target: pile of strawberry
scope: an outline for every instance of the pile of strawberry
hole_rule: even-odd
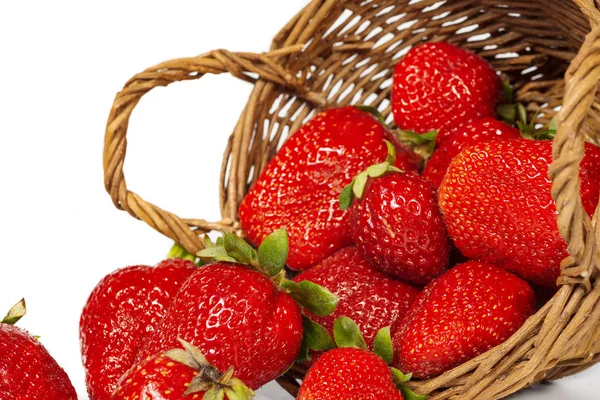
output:
[[[411,49],[395,68],[391,101],[395,127],[388,127],[378,111],[365,107],[347,107],[324,110],[292,135],[267,165],[240,205],[239,218],[248,242],[227,231],[214,242],[205,235],[206,248],[194,256],[175,246],[171,256],[156,266],[133,266],[114,271],[97,285],[84,308],[80,323],[81,347],[89,395],[91,400],[172,399],[251,399],[254,390],[284,374],[289,368],[308,368],[297,399],[425,399],[410,390],[407,380],[432,378],[506,341],[536,310],[536,294],[554,290],[567,247],[559,233],[548,168],[552,158],[551,131],[536,132],[521,105],[514,104],[493,67],[479,57],[447,43],[426,43]],[[580,169],[582,203],[590,215],[596,207],[600,190],[600,149],[587,143]],[[0,398],[74,399],[71,384],[62,384],[62,394],[10,396],[10,388],[0,380]]]

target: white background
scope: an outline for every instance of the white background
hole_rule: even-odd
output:
[[[0,227],[2,258],[0,265],[0,313],[25,296],[29,312],[19,325],[38,336],[70,376],[82,400],[87,398],[79,352],[78,321],[82,306],[96,283],[111,270],[133,264],[154,264],[164,257],[172,243],[143,223],[114,208],[103,187],[102,154],[104,127],[114,96],[130,76],[164,60],[197,55],[218,48],[239,51],[265,51],[278,30],[305,4],[306,0],[146,1],[107,0],[94,2],[70,1],[0,1]],[[145,198],[181,216],[218,220],[218,178],[222,151],[252,86],[222,74],[155,90],[142,99],[131,120],[125,171],[129,188]],[[600,367],[579,376],[529,390],[514,399],[598,399]],[[289,399],[274,385],[267,385],[257,399]]]

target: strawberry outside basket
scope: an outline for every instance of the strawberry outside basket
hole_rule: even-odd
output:
[[[462,46],[484,57],[514,85],[518,102],[525,104],[529,115],[546,127],[555,115],[559,130],[553,143],[552,192],[557,204],[559,229],[568,243],[570,256],[563,262],[559,291],[506,342],[436,378],[408,383],[417,394],[429,394],[432,399],[499,399],[540,381],[557,379],[586,369],[600,360],[600,242],[599,211],[591,221],[584,211],[579,195],[578,167],[583,155],[584,140],[600,144],[600,101],[596,98],[600,72],[600,4],[592,0],[548,0],[526,1],[496,0],[313,0],[274,37],[269,53],[257,54],[216,50],[197,57],[172,60],[152,67],[130,79],[116,97],[107,125],[104,149],[104,172],[105,186],[115,205],[174,240],[193,254],[204,247],[200,235],[213,230],[233,231],[241,235],[237,214],[238,207],[246,192],[285,139],[318,111],[328,107],[351,104],[366,104],[376,106],[391,123],[389,101],[393,66],[411,46],[426,41],[446,41]],[[123,171],[128,123],[131,113],[142,96],[155,87],[227,72],[255,86],[225,149],[221,172],[220,203],[222,219],[216,222],[181,218],[146,201],[127,188]],[[295,367],[277,381],[294,396],[305,371]]]

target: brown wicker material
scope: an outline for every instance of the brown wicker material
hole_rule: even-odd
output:
[[[518,90],[517,97],[541,125],[547,125],[561,104],[557,117],[559,131],[554,142],[554,159],[550,173],[553,180],[553,196],[557,201],[559,229],[569,244],[570,257],[564,261],[560,291],[514,335],[503,344],[436,378],[410,384],[417,393],[432,395],[432,399],[498,399],[545,379],[556,379],[579,372],[597,362],[600,356],[600,283],[598,279],[600,228],[584,212],[579,195],[578,165],[582,157],[584,140],[600,143],[600,103],[596,99],[596,90],[600,75],[600,27],[600,14],[593,0],[549,0],[527,1],[493,0],[409,1],[405,0],[313,0],[287,24],[275,38],[268,54],[235,53],[219,50],[192,58],[174,60],[153,67],[133,77],[116,97],[107,126],[104,153],[105,186],[117,206],[194,252],[202,248],[201,234],[213,230],[226,230],[240,233],[237,212],[241,200],[269,159],[289,134],[294,132],[317,111],[327,107],[348,104],[372,104],[391,120],[389,102],[393,64],[412,46],[423,41],[449,41],[478,53],[509,78]],[[178,81],[197,79],[208,73],[217,74],[227,72],[254,85],[254,89],[227,145],[222,164],[220,196],[222,220],[216,222],[181,218],[150,203],[127,189],[123,172],[129,116],[140,98],[151,89]],[[297,389],[297,380],[303,376],[299,368],[278,380],[291,394]]]

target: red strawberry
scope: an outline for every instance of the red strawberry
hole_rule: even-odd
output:
[[[412,173],[404,174],[393,166],[395,156],[393,146],[389,145],[389,155],[385,162],[371,166],[359,174],[352,183],[345,188],[340,197],[341,209],[349,208],[353,195],[357,197],[351,204],[350,213],[350,228],[352,239],[363,256],[374,266],[385,272],[418,284],[425,284],[435,277],[440,275],[448,265],[450,245],[443,219],[437,204],[437,195],[430,183],[420,176]]]
[[[438,130],[446,126],[455,126],[468,121],[494,115],[496,103],[500,97],[502,85],[495,71],[486,61],[474,54],[448,43],[423,43],[410,50],[396,66],[394,71],[391,102],[393,116],[398,127],[422,133],[433,130]]]
[[[372,349],[373,341],[378,330],[384,327],[389,326],[396,320],[402,318],[420,291],[420,289],[389,276],[374,268],[363,258],[355,247],[348,247],[337,252],[318,265],[298,275],[293,279],[297,282],[304,280],[316,283],[326,288],[339,297],[339,303],[333,314],[321,317],[305,311],[310,318],[324,327],[333,336],[334,321],[341,316],[347,316],[353,320],[359,325],[368,346]]]
[[[449,253],[449,240],[441,213],[437,204],[437,195],[431,184],[418,175],[393,172],[368,181],[363,196],[354,201],[351,210],[351,234],[354,242],[365,258],[378,268],[399,278],[419,284],[425,284],[442,273],[448,265]]]
[[[349,348],[339,348],[329,351],[319,358],[307,373],[301,385],[297,399],[302,400],[354,400],[371,399],[402,400],[403,398],[400,392],[396,387],[391,373],[385,362],[378,355],[362,349],[347,347]]]
[[[12,308],[4,319],[0,321],[0,399],[5,400],[77,400],[77,395],[67,375],[38,340],[27,332],[13,325],[25,314],[25,302],[22,300]]]
[[[290,295],[280,290],[265,276],[241,264],[222,262],[215,262],[201,268],[192,275],[183,286],[172,303],[168,313],[140,353],[137,360],[177,347],[179,337],[199,348],[211,364],[222,370],[233,365],[237,377],[254,390],[282,374],[294,361],[299,352],[302,336],[302,316],[298,306]]]
[[[183,283],[198,267],[190,261],[179,259],[169,259],[159,263],[156,267],[144,266],[131,266],[115,271],[104,278],[92,292],[82,312],[80,323],[80,331],[82,358],[86,371],[86,382],[90,398],[96,400],[109,400],[121,375],[131,367],[141,346],[154,331],[158,324],[166,314],[169,305]]]
[[[499,140],[520,138],[521,135],[519,130],[508,125],[493,118],[487,117],[476,121],[467,123],[460,126],[456,129],[444,129],[440,131],[437,137],[441,144],[435,151],[432,156],[428,161],[422,175],[428,180],[437,188],[440,186],[453,158],[460,153],[462,149],[469,145],[485,141]]]
[[[418,157],[404,147],[371,115],[354,107],[346,107],[326,110],[318,115],[292,135],[269,163],[241,203],[239,210],[240,223],[251,243],[258,245],[271,232],[281,227],[286,227],[290,236],[290,252],[287,265],[298,270],[308,268],[341,248],[351,244],[348,229],[348,213],[340,210],[337,200],[343,187],[347,185],[357,173],[372,164],[384,160],[386,152],[385,139],[392,141],[400,153],[396,165],[406,171],[417,171],[419,164]]]
[[[368,351],[366,342],[358,325],[351,319],[346,316],[341,316],[335,320],[333,329],[335,341],[318,324],[310,323],[306,325],[311,331],[305,335],[305,345],[310,348],[311,344],[321,345],[331,341],[330,349],[339,348],[328,352],[323,356],[324,362],[319,358],[309,370],[300,389],[299,399],[361,399],[365,398],[388,399],[395,399],[426,400],[427,396],[416,395],[405,383],[412,379],[412,374],[405,374],[393,367],[387,367],[393,360],[394,354],[393,345],[389,326],[381,328],[377,333],[373,342],[373,354]],[[368,393],[369,397],[362,397]],[[394,386],[390,386],[390,381]]]
[[[393,365],[406,373],[411,373],[415,377],[424,379],[438,375],[488,350],[504,341],[517,330],[535,310],[535,296],[530,286],[523,280],[508,272],[493,265],[476,262],[467,262],[452,269],[430,283],[419,296],[404,319],[397,326],[393,337],[394,355]]]
[[[449,233],[457,248],[468,258],[494,263],[515,273],[535,283],[553,287],[560,273],[560,263],[567,255],[567,245],[558,230],[556,207],[551,195],[551,182],[548,177],[548,167],[552,159],[552,143],[548,141],[535,141],[523,139],[513,139],[501,141],[486,142],[467,147],[453,160],[439,191],[439,203],[445,217]],[[581,193],[584,207],[591,216],[597,203],[600,189],[600,148],[586,144],[585,155],[580,167]]]
[[[244,400],[252,398],[253,392],[249,389],[238,379],[233,377],[235,371],[231,369],[223,373],[209,364],[201,353],[187,342],[182,342],[185,350],[175,349],[149,357],[127,371],[120,380],[112,398],[114,400],[149,399],[159,400],[208,399],[216,399],[222,393],[226,399]]]

